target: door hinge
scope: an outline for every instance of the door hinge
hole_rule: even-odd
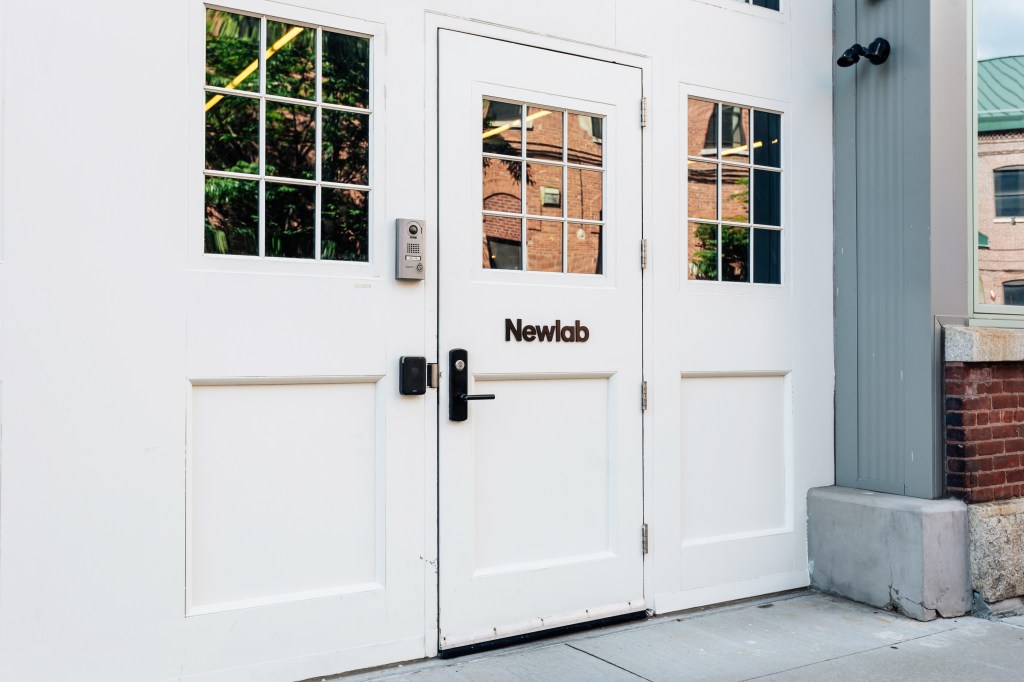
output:
[[[642,527],[642,551],[643,555],[647,555],[649,552],[649,527],[647,523],[644,523]]]
[[[427,363],[427,385],[431,388],[438,388],[439,384],[439,363]]]
[[[640,107],[640,122],[641,128],[646,127],[647,123],[647,99],[645,96],[641,98]]]
[[[648,266],[649,258],[649,254],[648,239],[641,239],[641,269],[646,270]]]
[[[643,380],[641,388],[641,407],[642,411],[646,411],[648,404],[648,383]]]

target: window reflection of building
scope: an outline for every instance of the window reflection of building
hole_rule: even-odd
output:
[[[979,303],[1024,305],[1024,293],[1020,290],[1024,276],[1024,55],[978,61],[978,149],[977,179],[978,241],[978,267]]]

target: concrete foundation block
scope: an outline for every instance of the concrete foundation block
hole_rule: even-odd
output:
[[[984,601],[991,604],[1024,596],[1024,499],[1011,500],[971,505],[968,509],[968,522],[970,537],[970,558],[971,578],[975,589]]]
[[[819,590],[883,608],[893,608],[915,619],[926,621],[939,617],[954,617],[968,613],[973,605],[969,574],[967,505],[957,500],[926,500],[839,487],[813,488],[808,493],[808,521],[809,569],[812,586]]]

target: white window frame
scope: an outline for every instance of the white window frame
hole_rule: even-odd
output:
[[[386,249],[388,244],[383,217],[386,201],[383,166],[386,119],[384,91],[384,28],[381,24],[345,17],[335,14],[263,0],[225,0],[214,2],[190,0],[189,15],[189,72],[186,102],[188,133],[187,263],[190,269],[265,274],[290,274],[380,279],[386,272]],[[368,261],[345,261],[205,253],[205,114],[204,110],[206,77],[206,12],[207,8],[216,9],[361,36],[370,39],[369,91],[370,95],[369,165],[367,185],[371,188],[368,201]]]

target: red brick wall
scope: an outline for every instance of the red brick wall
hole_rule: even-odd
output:
[[[1024,496],[1024,362],[952,363],[945,364],[945,407],[946,485],[948,494],[969,503],[986,502]]]

